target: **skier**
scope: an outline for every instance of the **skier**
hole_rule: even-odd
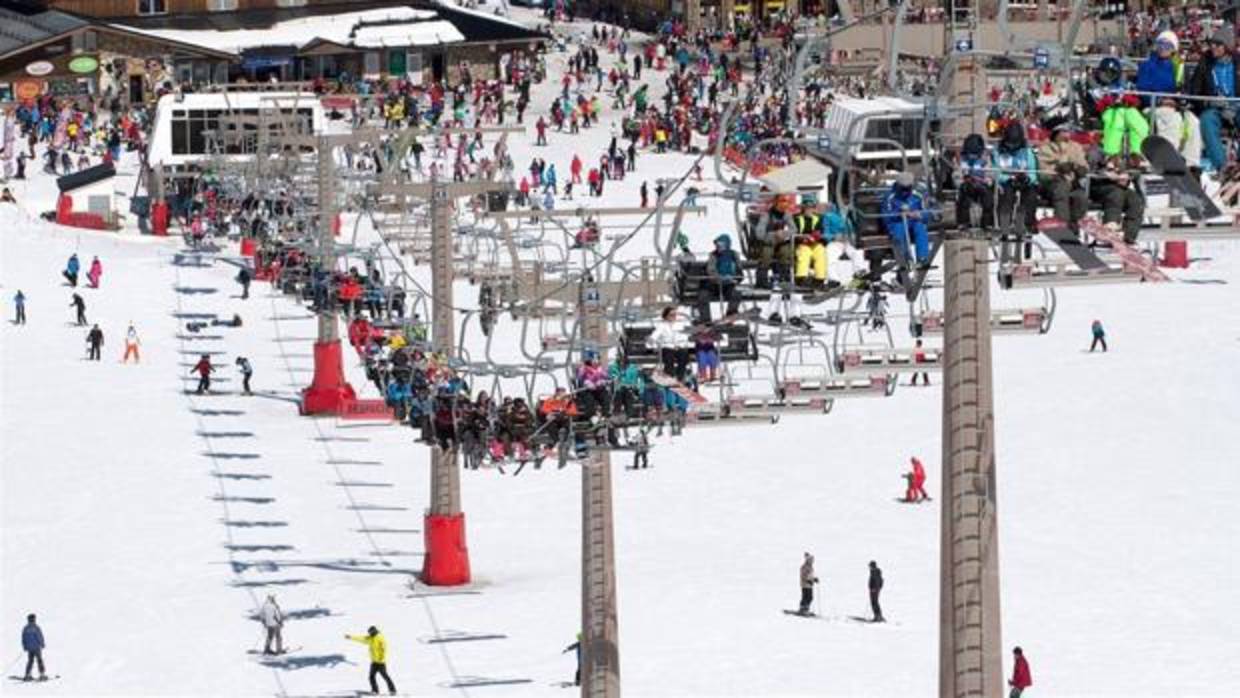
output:
[[[1097,346],[1100,344],[1104,353],[1107,352],[1108,349],[1105,337],[1105,330],[1100,320],[1095,319],[1091,326],[1092,340],[1089,351],[1094,352]]]
[[[251,395],[250,381],[253,372],[251,364],[245,356],[238,356],[235,362],[241,372],[243,381],[243,395]]]
[[[132,355],[136,363],[140,363],[140,359],[139,350],[140,340],[132,322],[128,327],[125,342],[125,352],[123,358],[123,363],[127,363],[131,355]]]
[[[536,129],[537,133],[536,140],[536,145],[541,146],[546,146],[547,144],[546,134],[547,124],[544,118],[541,115],[536,123]]]
[[[14,300],[16,316],[13,324],[26,324],[25,302],[26,298],[23,292],[19,289],[15,295]]]
[[[201,394],[210,390],[210,374],[215,371],[214,367],[211,365],[209,355],[203,354],[199,360],[190,371],[191,373],[196,372],[199,374],[199,382],[195,394]]]
[[[1027,661],[1024,656],[1021,648],[1018,646],[1013,649],[1014,661],[1013,673],[1012,677],[1009,681],[1009,685],[1012,687],[1008,698],[1020,698],[1024,691],[1026,689],[1032,685],[1031,672]]]
[[[97,289],[101,280],[102,270],[102,264],[96,255],[92,260],[91,264],[87,273],[87,276],[90,286]]]
[[[103,344],[104,338],[102,331],[96,323],[88,333],[87,338],[88,346],[88,360],[92,360],[97,361],[101,360],[101,348]]]
[[[906,491],[905,501],[911,503],[917,503],[923,501],[929,501],[931,499],[925,491],[924,487],[926,476],[923,465],[917,457],[911,457],[912,470],[904,476],[908,484]]]
[[[36,615],[32,613],[27,616],[27,623],[22,632],[22,646],[27,655],[27,662],[23,681],[32,681],[31,671],[36,662],[39,670],[39,681],[47,680],[44,662],[42,656],[42,651],[45,647],[45,641],[41,630],[36,621]]]
[[[869,561],[869,573],[868,586],[871,609],[873,614],[873,622],[885,622],[881,609],[879,596],[883,585],[883,579],[882,572],[875,561]]]
[[[80,269],[80,262],[75,252],[70,257],[67,262],[66,267],[62,274],[68,281],[71,287],[77,287],[78,276]]]
[[[85,312],[85,303],[83,298],[78,294],[74,292],[70,305],[76,309],[76,324],[79,326],[85,326],[87,323]]]
[[[574,681],[574,686],[580,686],[581,665],[582,651],[581,647],[583,635],[579,632],[576,637],[576,641],[565,648],[561,654],[567,653],[571,651],[575,652],[577,665]]]
[[[914,363],[925,363],[926,357],[921,339],[915,340]],[[913,374],[910,385],[914,386],[918,385],[918,378],[921,377],[925,386],[930,386],[930,380],[927,372],[915,372]]]
[[[377,694],[378,690],[376,676],[383,676],[390,693],[394,695],[397,691],[392,680],[388,675],[385,662],[386,656],[386,641],[375,626],[369,626],[366,636],[356,635],[345,635],[346,639],[368,645],[371,662],[369,672],[369,679],[372,693]]]
[[[643,181],[640,188],[640,196],[641,208],[648,208],[648,187],[647,182]]]
[[[814,572],[814,557],[809,553],[805,551],[803,563],[800,568],[800,574],[801,596],[798,613],[801,615],[812,615],[809,610],[813,600],[813,586],[820,581]]]
[[[242,266],[236,277],[236,281],[241,285],[242,289],[241,299],[244,300],[248,299],[249,289],[252,278],[248,267]]]
[[[650,426],[649,422],[643,422],[638,429],[638,434],[634,443],[633,469],[648,468],[648,455],[650,450],[649,435]]]
[[[269,594],[259,611],[259,618],[266,631],[266,639],[263,654],[267,655],[284,653],[282,637],[282,628],[285,616],[275,599],[274,594]],[[274,639],[276,647],[274,653],[271,648]]]

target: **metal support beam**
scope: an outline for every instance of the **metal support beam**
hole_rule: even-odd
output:
[[[318,204],[317,256],[323,269],[334,270],[337,262],[336,248],[334,242],[333,224],[336,212],[336,188],[333,180],[334,168],[333,151],[329,140],[321,136],[317,144],[316,167],[316,181]],[[337,318],[334,309],[324,309],[318,316],[318,341],[322,343],[336,341],[339,337]],[[260,161],[264,154],[260,153]]]
[[[581,698],[620,698],[618,627],[614,550],[614,536],[610,448],[591,448],[582,465],[582,636]],[[601,364],[606,365],[606,344],[607,336],[604,300],[598,288],[590,279],[579,285],[579,315],[585,344],[597,352]]]
[[[943,388],[940,621],[940,698],[991,698],[1004,692],[1000,612],[991,347],[990,281],[988,271],[988,245],[984,239],[973,237],[949,238],[945,244],[945,336],[943,354]]]
[[[434,351],[446,357],[454,355],[454,336],[455,332],[453,283],[455,274],[453,259],[453,232],[451,203],[447,186],[439,181],[433,181],[430,188],[432,277],[432,343]],[[437,445],[433,446],[430,504],[429,514],[453,517],[460,513],[460,475],[456,464],[455,451],[442,449]]]

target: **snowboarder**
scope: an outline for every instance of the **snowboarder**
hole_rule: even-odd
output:
[[[576,641],[565,648],[562,652],[562,654],[572,651],[576,653],[576,658],[577,666],[573,685],[580,686],[581,663],[582,653],[582,641],[583,635],[579,632],[576,637]]]
[[[252,278],[248,267],[242,266],[236,277],[236,281],[241,285],[242,289],[241,299],[244,300],[248,299],[249,289]]]
[[[41,629],[36,622],[36,615],[32,613],[27,615],[27,623],[22,632],[22,646],[27,655],[27,662],[23,681],[32,681],[31,671],[36,662],[39,670],[39,681],[47,680],[42,651],[45,647],[45,641]]]
[[[915,363],[924,363],[926,360],[926,356],[921,338],[915,341],[915,348],[913,358]],[[918,385],[918,378],[921,377],[925,386],[930,386],[930,381],[928,373],[924,371],[920,372],[914,371],[910,384],[914,386]]]
[[[97,361],[101,360],[101,348],[104,341],[103,331],[95,324],[89,332],[87,336],[88,348],[88,360],[92,360]]]
[[[906,494],[904,501],[910,503],[918,503],[922,501],[930,501],[930,497],[926,492],[924,488],[926,477],[924,467],[920,460],[916,457],[911,457],[912,470],[904,476],[907,482]]]
[[[23,292],[19,289],[14,297],[15,311],[16,314],[14,324],[26,324],[25,302],[26,298]]]
[[[93,288],[99,288],[102,272],[102,264],[96,255],[92,260],[91,264],[87,273],[87,277],[90,285]]]
[[[259,618],[266,631],[266,639],[263,654],[267,655],[284,653],[282,637],[282,628],[285,617],[275,598],[274,594],[269,594],[259,611]],[[273,653],[271,646],[274,639],[276,648]]]
[[[66,279],[71,287],[77,287],[78,276],[80,269],[80,262],[75,252],[70,257],[66,263],[66,267],[62,274]]]
[[[76,324],[79,326],[85,326],[87,323],[85,312],[85,303],[83,298],[78,294],[74,292],[70,305],[76,309]]]
[[[200,395],[210,391],[210,374],[215,371],[214,367],[211,365],[209,355],[203,354],[199,360],[190,371],[191,373],[196,372],[199,374],[199,382],[197,387],[195,393]]]
[[[136,363],[140,363],[140,359],[139,350],[140,340],[134,326],[130,323],[127,330],[125,342],[125,352],[123,358],[123,363],[127,363],[131,355],[134,359]]]
[[[880,593],[883,586],[883,579],[882,572],[875,561],[869,561],[869,573],[868,586],[871,609],[873,614],[873,622],[885,622],[880,605]]]
[[[241,372],[243,381],[243,395],[251,395],[250,381],[253,372],[251,364],[246,357],[238,356],[235,362]]]
[[[369,626],[366,636],[356,635],[344,635],[347,639],[367,645],[371,662],[369,672],[369,679],[372,693],[378,694],[378,685],[375,676],[382,676],[385,681],[390,693],[394,695],[397,691],[392,680],[388,675],[386,668],[386,641],[375,626]]]
[[[1093,353],[1100,343],[1104,354],[1108,349],[1105,337],[1105,330],[1100,320],[1095,319],[1091,326],[1092,340],[1089,351]]]
[[[1024,691],[1026,689],[1032,685],[1031,672],[1027,661],[1024,656],[1021,648],[1018,646],[1013,649],[1014,661],[1013,673],[1012,678],[1008,681],[1011,688],[1009,698],[1020,698]]]
[[[799,607],[799,614],[804,615],[810,615],[810,607],[813,601],[813,586],[819,582],[819,578],[815,574],[813,565],[815,560],[810,553],[804,552],[804,559],[799,571],[801,591],[801,597]]]

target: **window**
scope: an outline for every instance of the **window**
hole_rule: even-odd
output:
[[[231,11],[236,10],[238,6],[238,0],[207,0],[207,9],[212,12]]]
[[[137,11],[139,15],[144,15],[163,14],[167,12],[167,4],[166,0],[137,0]]]
[[[299,7],[304,6],[307,4],[306,0],[277,0],[275,4],[279,7]]]
[[[91,30],[87,30],[71,36],[71,49],[73,53],[92,52],[97,51],[97,36],[95,32]]]

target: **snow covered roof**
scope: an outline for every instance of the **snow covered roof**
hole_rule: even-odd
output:
[[[356,47],[374,48],[390,46],[418,46],[463,41],[466,37],[450,22],[442,20],[432,21],[374,25],[359,27],[353,32],[351,40],[337,43],[351,43]]]

